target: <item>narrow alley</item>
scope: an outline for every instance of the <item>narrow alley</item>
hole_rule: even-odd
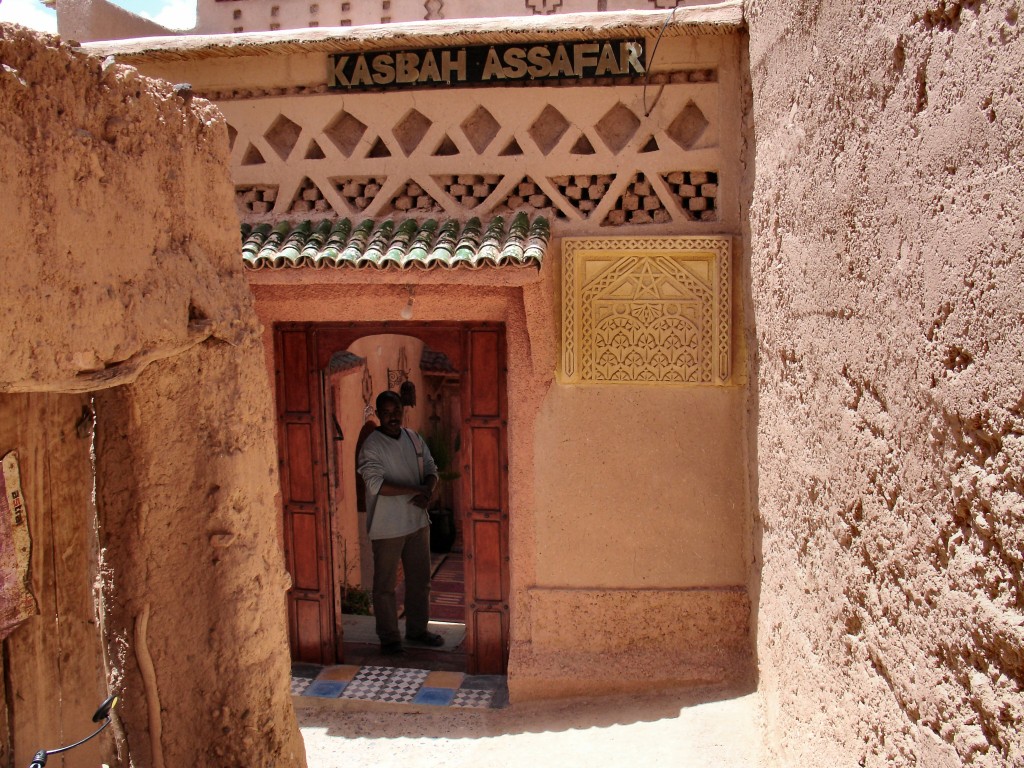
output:
[[[417,712],[351,711],[332,706],[333,700],[320,700],[297,711],[310,768],[334,768],[371,765],[377,768],[433,767],[457,768],[486,765],[496,768],[537,768],[541,766],[671,766],[675,768],[756,768],[763,765],[757,698],[755,694],[738,695],[717,691],[687,691],[661,695],[609,697],[603,699],[537,702],[498,709],[471,711],[424,707]]]

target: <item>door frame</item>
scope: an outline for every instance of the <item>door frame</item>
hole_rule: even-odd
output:
[[[283,536],[286,565],[294,583],[287,596],[289,639],[293,660],[335,664],[344,658],[338,600],[332,560],[327,423],[321,376],[334,352],[348,348],[356,339],[379,334],[405,335],[420,339],[433,350],[445,353],[460,372],[463,442],[461,488],[465,579],[467,672],[478,674],[505,674],[508,670],[510,618],[507,359],[504,323],[493,322],[286,322],[273,325],[273,335]],[[308,542],[312,536],[315,564],[298,556],[297,540]]]

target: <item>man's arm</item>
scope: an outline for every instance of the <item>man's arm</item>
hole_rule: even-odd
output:
[[[371,444],[365,444],[360,452],[357,470],[362,477],[366,485],[367,493],[379,496],[424,496],[427,503],[431,499],[436,490],[438,479],[435,475],[428,476],[423,485],[408,485],[392,482],[385,479],[384,459],[374,448]],[[426,469],[435,471],[432,459]],[[417,506],[426,507],[426,503],[420,504],[414,497],[413,501]]]
[[[378,494],[384,496],[431,494],[436,486],[437,477],[427,478],[428,482],[422,485],[401,485],[392,483],[385,481],[381,484]],[[430,484],[430,480],[434,481],[433,485]]]
[[[423,453],[423,470],[425,478],[424,482],[426,486],[426,502],[423,506],[427,505],[435,499],[438,493],[439,483],[438,471],[435,462],[425,441],[420,438],[420,443]]]
[[[410,502],[416,506],[425,509],[426,509],[435,498],[437,493],[438,483],[438,478],[435,474],[427,477],[423,486],[419,486],[420,489]]]

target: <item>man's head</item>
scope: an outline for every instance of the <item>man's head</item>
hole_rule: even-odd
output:
[[[380,393],[376,399],[376,413],[381,426],[381,431],[392,437],[399,437],[401,433],[404,409],[399,395],[395,391],[387,390]]]

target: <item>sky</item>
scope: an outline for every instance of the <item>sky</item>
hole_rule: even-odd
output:
[[[173,29],[190,29],[195,25],[196,11],[196,0],[110,0],[115,4],[136,14]],[[38,0],[0,0],[0,21],[12,22],[39,30],[53,33],[57,32],[56,13],[48,9]]]

